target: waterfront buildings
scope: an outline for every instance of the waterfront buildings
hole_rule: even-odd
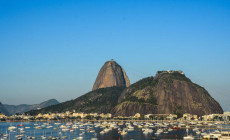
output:
[[[1,113],[0,114],[0,118],[2,121],[7,120],[22,120],[20,119],[27,120],[39,120],[44,119],[49,120],[68,119],[112,119],[131,120],[177,120],[177,119],[181,120],[190,121],[192,120],[197,121],[201,120],[206,121],[230,121],[230,112],[225,112],[222,114],[212,114],[201,116],[199,116],[187,113],[183,114],[184,115],[180,118],[178,118],[178,116],[174,114],[150,114],[142,115],[139,113],[137,113],[133,116],[112,116],[112,114],[108,113],[90,113],[78,112],[72,111],[74,112],[68,111],[60,113],[43,113],[45,114],[40,113],[36,115],[32,116],[31,116],[27,114],[23,114],[17,115],[7,116]]]

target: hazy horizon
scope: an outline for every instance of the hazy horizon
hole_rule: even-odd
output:
[[[1,66],[0,71],[0,101],[4,104],[16,105],[21,104],[37,104],[52,98],[56,99],[61,102],[74,99],[90,91],[100,69],[106,61],[113,59],[124,68],[132,84],[143,78],[150,76],[154,76],[158,70],[182,70],[193,82],[202,86],[208,91],[215,100],[217,100],[225,111],[230,110],[230,67],[229,63],[230,57],[230,1],[226,0],[214,1],[205,0],[201,1],[196,0],[182,1],[162,1],[158,0],[154,1],[140,1],[136,0],[120,1],[108,1],[104,0],[96,1],[77,1],[71,0],[63,1],[59,0],[55,1],[44,1],[46,0],[32,1],[25,0],[19,1],[10,1],[2,0],[0,4],[0,62]]]

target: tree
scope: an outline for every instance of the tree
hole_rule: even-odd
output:
[[[100,116],[96,116],[96,120],[99,120],[103,117]]]
[[[76,119],[79,119],[77,120],[81,119],[81,116],[77,116]]]
[[[153,120],[155,118],[153,117],[155,116],[151,115],[149,116],[150,120]]]
[[[89,115],[88,114],[85,118],[85,119],[92,120],[93,118],[93,116]]]

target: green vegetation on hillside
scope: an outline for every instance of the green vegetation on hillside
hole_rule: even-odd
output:
[[[40,110],[34,110],[27,113],[32,114],[34,115],[40,113],[59,112],[71,111],[75,110],[76,112],[95,113],[93,112],[102,113],[109,113],[114,106],[118,104],[117,103],[119,97],[121,93],[124,89],[124,87],[111,87],[107,88],[104,88],[89,92],[73,100],[67,101],[63,103],[61,103],[57,105],[47,107]]]
[[[157,80],[154,80],[154,77],[147,77],[133,84],[128,88],[124,91],[126,92],[125,97],[122,101],[123,102],[127,101],[136,102],[141,104],[143,103],[147,103],[155,105],[157,105],[157,103],[156,99],[154,95],[154,89],[151,87],[153,87],[157,84]],[[147,97],[143,96],[145,94],[151,94],[151,96]],[[133,95],[134,91],[135,91],[136,95]],[[146,88],[147,87],[149,88]]]

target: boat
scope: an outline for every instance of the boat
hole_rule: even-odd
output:
[[[9,129],[7,130],[13,130],[17,128],[18,127],[12,126],[11,126],[7,128]]]
[[[187,136],[184,136],[183,139],[186,140],[193,140],[195,138],[193,136],[189,135],[188,136],[189,131],[188,127],[186,130],[187,134]]]
[[[124,136],[125,135],[127,134],[127,131],[124,129],[119,133]]]
[[[25,126],[22,124],[18,124],[20,125],[16,125],[20,127]]]
[[[83,137],[79,136],[81,137],[76,138],[80,140],[81,139],[83,139]]]
[[[171,128],[175,130],[180,129],[179,127],[175,126],[174,126]]]
[[[230,140],[230,132],[228,131],[222,131],[221,133],[221,137],[220,135],[219,140]]]
[[[185,136],[184,135],[183,140],[194,140],[194,137],[192,136]]]
[[[46,139],[46,136],[44,135],[41,136],[42,139]]]

